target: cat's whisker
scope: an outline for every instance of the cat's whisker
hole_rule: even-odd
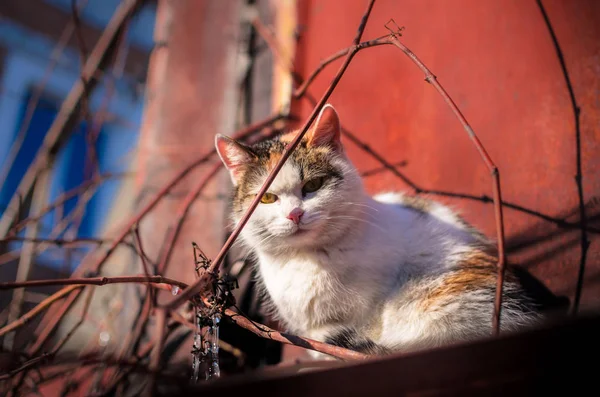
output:
[[[319,220],[324,219],[323,217],[319,217],[319,218],[312,219],[308,221],[304,221],[303,219],[302,225],[307,226],[311,225],[319,221]]]
[[[267,236],[256,242],[255,243],[255,244],[260,246],[264,245],[272,240],[273,240],[277,237],[275,236]]]
[[[342,215],[338,215],[340,216],[335,216],[324,218],[328,220],[333,220],[340,219],[357,221],[366,223],[372,226],[377,228],[382,231],[385,231],[382,227],[378,225],[373,222],[360,218]]]
[[[379,212],[379,210],[373,207],[363,203],[346,202],[342,202],[341,204],[352,205],[358,206],[365,207],[374,211]]]

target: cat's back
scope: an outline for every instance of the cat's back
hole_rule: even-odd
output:
[[[402,221],[410,219],[410,226],[413,234],[418,234],[427,245],[434,243],[465,245],[469,246],[474,245],[480,248],[488,248],[492,246],[490,240],[461,217],[457,211],[435,200],[415,195],[409,195],[403,192],[384,192],[373,196],[373,200],[385,206],[385,217]],[[407,221],[397,227],[401,228],[409,226]]]
[[[396,192],[385,192],[377,194],[372,198],[377,202],[385,204],[391,209],[400,210],[407,210],[415,212],[427,217],[433,218],[448,225],[453,226],[458,229],[462,229],[466,228],[466,224],[455,211],[439,202],[422,197],[395,191]]]

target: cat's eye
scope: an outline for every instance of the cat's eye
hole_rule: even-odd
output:
[[[270,193],[265,193],[261,198],[261,203],[268,204],[275,203],[273,202],[277,201],[278,197],[277,195]]]
[[[305,183],[302,189],[303,194],[311,193],[316,191],[322,187],[324,180],[323,176],[318,178],[316,178],[312,179]]]

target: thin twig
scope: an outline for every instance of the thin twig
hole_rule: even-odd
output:
[[[71,13],[75,30],[77,41],[80,58],[82,68],[85,63],[88,57],[88,52],[86,44],[83,36],[80,19],[79,12],[80,7],[83,8],[83,5],[79,5],[77,0],[71,0]]]
[[[120,33],[120,37],[117,40],[117,49],[110,72],[106,80],[105,86],[105,93],[102,102],[94,116],[89,127],[86,132],[86,137],[88,150],[83,174],[84,178],[88,178],[92,175],[99,173],[99,162],[95,146],[101,132],[101,130],[106,121],[109,111],[109,106],[116,91],[116,81],[122,77],[125,67],[127,56],[127,36],[129,29],[129,24],[125,24]]]
[[[32,359],[26,362],[21,366],[7,373],[0,376],[0,381],[8,379],[30,368],[38,365],[48,360],[49,361],[54,356],[50,353],[46,353],[38,357]]]
[[[225,314],[230,320],[239,326],[248,330],[263,338],[277,341],[283,343],[301,347],[330,355],[345,360],[363,360],[371,357],[365,354],[340,347],[331,345],[306,338],[279,332],[261,324],[254,322],[234,311],[230,309],[226,309]]]
[[[500,174],[498,169],[487,152],[485,148],[471,127],[462,113],[446,91],[438,81],[436,77],[418,57],[399,40],[400,33],[400,29],[396,27],[392,32],[390,36],[392,43],[411,59],[425,75],[425,80],[435,88],[458,119],[476,148],[489,171],[493,182],[493,192],[494,208],[497,232],[498,260],[498,264],[497,269],[498,273],[492,327],[497,335],[500,329],[500,320],[502,296],[506,262],[505,255],[505,247],[504,224],[500,182]]]
[[[576,288],[572,307],[571,308],[571,314],[576,315],[579,309],[585,275],[586,260],[590,242],[587,236],[587,221],[583,185],[583,179],[581,159],[581,137],[580,116],[581,110],[577,102],[564,57],[560,46],[552,25],[541,0],[535,0],[539,8],[549,32],[558,57],[569,95],[574,118],[576,150],[576,171],[575,180],[579,207],[580,229],[580,258]]]
[[[37,214],[35,216],[31,216],[19,222],[11,228],[12,235],[14,235],[21,230],[30,222],[34,222],[40,219],[54,209],[62,205],[67,201],[102,183],[107,180],[122,177],[126,174],[112,173],[105,173],[107,174],[100,175],[84,182],[78,186],[63,193],[59,196],[50,204],[44,208]]]
[[[100,245],[108,243],[112,241],[110,239],[92,238],[60,239],[62,238],[52,239],[48,238],[32,237],[28,237],[10,236],[3,239],[0,239],[0,243],[15,242],[29,242],[42,243],[51,245],[62,246],[68,246],[90,244]],[[125,245],[131,247],[129,248],[134,248],[133,244],[124,241],[119,243]]]
[[[72,19],[75,29],[75,34],[80,60],[80,67],[82,70],[88,59],[88,53],[87,46],[84,39],[82,31],[82,26],[79,14],[78,0],[71,0],[71,13]],[[89,127],[90,124],[90,108],[89,104],[90,100],[90,80],[94,78],[94,76],[87,76],[81,72],[79,77],[81,81],[83,89],[83,94],[81,100],[81,104],[78,110],[81,116]]]
[[[214,165],[201,180],[191,192],[187,194],[187,195],[180,205],[174,217],[176,219],[175,224],[170,226],[165,237],[165,252],[158,266],[158,272],[163,273],[166,271],[169,261],[175,245],[176,240],[186,218],[187,218],[187,214],[192,205],[205,187],[218,173],[222,167],[222,163],[220,162]]]
[[[123,379],[135,370],[134,366],[127,371],[124,371],[120,368],[115,368],[114,373],[115,375],[118,374],[109,384],[104,386],[104,393],[101,394],[104,396],[111,392],[116,386],[120,384]],[[153,348],[153,343],[149,343],[143,347],[137,355],[139,361],[145,358],[149,355]],[[120,357],[116,360],[120,361],[124,361],[126,357]],[[96,395],[95,393],[91,395]]]
[[[27,242],[23,244],[17,267],[16,281],[22,281],[27,280],[30,276],[32,266],[35,259],[35,242]],[[49,170],[43,170],[34,189],[31,207],[36,212],[40,210],[46,201],[49,193],[51,180]],[[24,290],[18,290],[13,292],[13,296],[10,305],[8,320],[9,324],[14,321],[19,317],[21,313],[24,295]],[[33,239],[37,238],[40,226],[40,222],[34,222],[29,225],[25,233],[26,238]],[[4,338],[3,347],[7,350],[11,350],[14,339],[14,335],[10,333]]]
[[[150,369],[153,373],[149,382],[146,388],[146,395],[153,395],[156,382],[156,374],[160,368],[162,351],[165,343],[165,335],[168,312],[164,309],[157,309],[156,318],[157,335],[154,347],[151,356]]]
[[[146,277],[149,277],[155,273],[155,271],[151,264],[147,260],[147,256],[143,248],[138,226],[137,224],[133,229],[134,240],[137,253],[140,258],[142,262],[142,267],[144,271]],[[156,296],[153,289],[149,288],[148,290],[150,294],[150,300],[156,304]]]
[[[382,156],[377,153],[368,145],[364,143],[357,137],[345,128],[342,128],[342,133],[351,141],[364,151],[369,154],[382,164],[382,165],[414,190],[416,194],[426,192],[410,179],[398,170]]]
[[[114,366],[136,370],[142,373],[159,375],[156,372],[141,364],[139,359],[125,359],[121,360],[110,357],[104,357],[100,356],[96,353],[89,354],[85,356],[76,358],[70,357],[60,357],[51,353],[45,353],[28,361],[18,368],[0,376],[0,381],[8,379],[30,368],[51,362],[55,365],[59,365],[71,363],[75,363],[79,368],[98,364],[102,364],[108,366]],[[143,349],[153,348],[153,343]],[[169,376],[162,372],[161,376]],[[176,380],[181,378],[174,377]]]
[[[55,347],[52,351],[55,354],[59,352],[65,344],[69,341],[72,336],[79,328],[84,322],[86,318],[94,295],[95,289],[89,288],[88,294],[84,303],[82,311],[79,319],[76,324],[72,327],[70,331],[61,338],[57,343]]]
[[[180,287],[182,289],[188,287],[185,283],[158,275],[152,276],[128,276],[106,277],[82,278],[78,278],[34,280],[19,282],[4,282],[0,283],[0,290],[5,290],[28,287],[54,286],[63,285],[103,285],[121,283],[133,283],[156,284],[166,284]]]
[[[292,94],[295,99],[298,99],[304,96],[309,86],[323,69],[328,65],[336,60],[341,58],[345,55],[355,46],[351,46],[338,51],[321,61],[317,67],[313,70],[306,80],[302,81],[299,76],[295,76],[296,82],[299,85]],[[378,38],[360,43],[358,46],[361,49],[365,48],[391,44],[388,39],[389,35],[385,35]],[[286,62],[283,59],[282,62]]]
[[[139,222],[148,212],[155,207],[166,194],[190,172],[195,168],[209,159],[213,153],[213,151],[195,161],[180,172],[156,194],[154,198],[143,207],[123,228],[117,237],[102,255],[93,258],[94,262],[90,265],[86,266],[85,262],[77,268],[74,275],[77,277],[81,275],[88,269],[98,272],[106,261],[125,237],[129,234],[131,227]],[[50,337],[56,326],[61,320],[63,315],[76,300],[78,297],[76,290],[66,301],[58,311],[48,318],[48,322],[40,334],[36,342],[31,348],[31,353],[33,354],[38,351],[41,345]]]
[[[78,230],[85,214],[88,204],[97,191],[97,186],[95,186],[83,192],[78,198],[76,205],[69,213],[54,226],[52,231],[50,234],[50,238],[55,238],[64,233],[65,238],[74,238],[77,236]]]
[[[370,0],[368,4],[367,9],[364,13],[363,15],[360,23],[355,37],[352,43],[354,45],[358,45],[360,42],[365,29],[369,17],[375,2],[375,0]]]
[[[152,291],[151,293],[152,288],[147,288],[146,295],[141,310],[141,316],[135,320],[137,320],[133,332],[128,334],[126,341],[122,344],[121,350],[118,356],[120,359],[124,359],[127,355],[137,347],[141,338],[144,328],[149,318],[151,312],[153,308],[153,302],[151,298]],[[116,373],[112,375],[116,376]]]
[[[26,324],[43,311],[43,310],[75,289],[84,287],[80,285],[73,285],[62,289],[50,296],[45,299],[37,305],[31,310],[16,320],[0,329],[0,337],[4,335],[8,332],[12,331]]]

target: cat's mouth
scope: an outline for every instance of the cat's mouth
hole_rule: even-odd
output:
[[[309,239],[313,238],[316,230],[318,230],[313,224],[309,225],[302,224],[281,228],[275,228],[271,229],[272,235],[289,241],[290,242],[301,243],[308,238]]]
[[[292,231],[284,237],[285,244],[291,246],[299,248],[304,247],[311,244],[316,240],[315,235],[315,230],[311,228],[297,228],[293,231]]]
[[[281,237],[295,239],[301,237],[303,237],[311,233],[315,229],[311,228],[296,227],[292,230],[290,230]]]

